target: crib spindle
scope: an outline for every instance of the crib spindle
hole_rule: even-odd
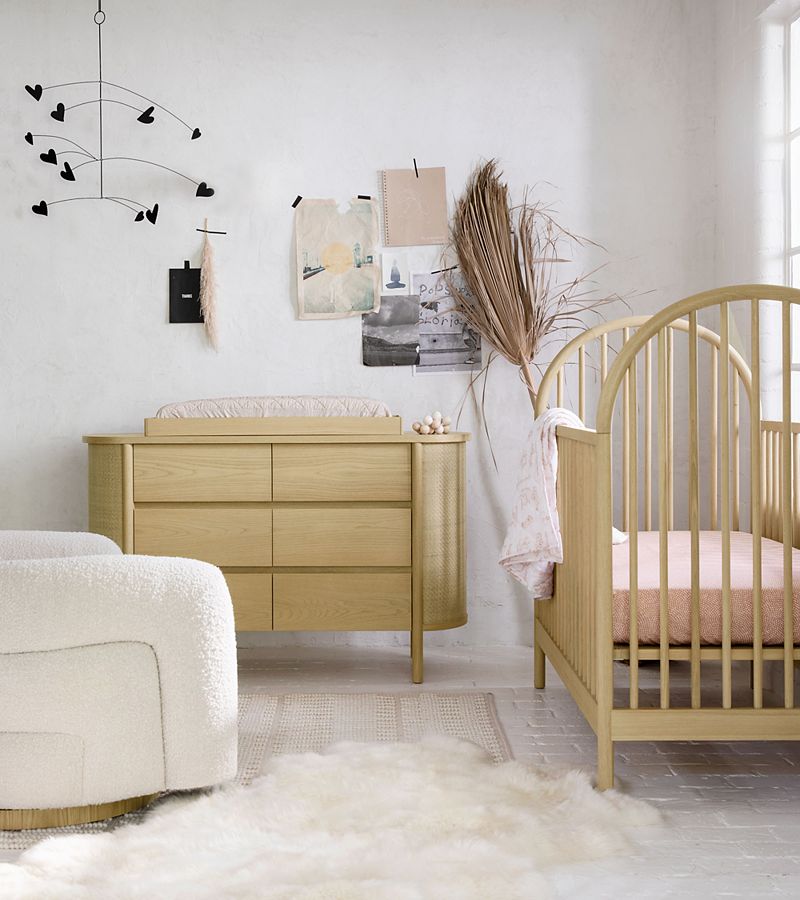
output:
[[[608,371],[608,333],[602,333],[600,340],[600,360],[601,382],[601,387],[605,383]]]
[[[800,542],[800,523],[798,520],[798,510],[800,510],[800,434],[793,432],[793,441],[792,458],[793,462],[792,471],[792,512],[793,518],[792,541],[793,547],[797,547]]]
[[[710,401],[711,405],[710,414],[710,471],[709,475],[710,507],[710,530],[715,531],[718,527],[718,418],[719,414],[718,403],[718,386],[719,352],[716,347],[712,345],[711,350],[711,394]]]
[[[750,482],[752,544],[753,648],[753,708],[760,709],[763,705],[763,641],[761,565],[762,533],[763,520],[761,507],[764,490],[762,459],[761,409],[760,394],[760,337],[759,300],[755,299],[751,301],[751,367],[752,375],[750,399],[750,419],[751,459]]]
[[[645,492],[644,505],[645,527],[647,531],[652,530],[652,400],[652,340],[648,340],[645,346],[644,393],[644,472]]]
[[[669,517],[668,524],[671,531],[674,527],[674,329],[670,326],[667,330],[667,355],[668,363],[667,396],[668,415],[667,424],[668,445],[669,501]]]
[[[658,428],[659,450],[659,494],[658,498],[659,518],[659,596],[660,600],[659,617],[659,663],[660,685],[660,705],[662,709],[669,709],[669,619],[668,596],[668,497],[669,483],[667,417],[667,349],[666,329],[662,328],[658,333]]]
[[[639,684],[638,623],[638,457],[637,374],[637,362],[635,356],[630,365],[629,414],[628,418],[630,454],[632,463],[629,467],[628,511],[629,535],[629,608],[630,612],[629,637],[630,668],[629,703],[631,709],[638,708]]]
[[[582,422],[585,423],[586,409],[586,353],[585,344],[579,348],[578,355],[578,414]]]
[[[785,300],[782,304],[782,412],[781,447],[782,451],[781,484],[781,497],[783,556],[784,610],[784,704],[786,708],[794,708],[794,655],[792,540],[792,510],[791,506],[792,476],[791,451],[792,447],[791,408],[791,304]]]
[[[727,301],[723,301],[720,306],[719,399],[721,418],[720,424],[721,438],[721,454],[720,458],[721,478],[721,517],[722,581],[722,703],[724,709],[731,709],[732,701],[731,605],[730,532],[731,521],[730,498],[730,377],[729,306]]]
[[[733,470],[731,499],[732,503],[732,527],[735,532],[740,530],[740,516],[739,512],[740,500],[740,379],[734,369],[732,388],[732,466]]]
[[[557,371],[557,407],[563,407],[564,403],[564,369],[563,366]]]
[[[769,433],[765,430],[761,432],[760,453],[762,462],[760,483],[761,491],[761,506],[758,512],[760,519],[762,534],[767,537],[767,509],[769,502],[770,493],[769,480],[769,462],[770,458],[769,437]],[[760,415],[760,405],[759,407],[759,417]]]
[[[782,434],[778,432],[772,432],[772,455],[771,472],[772,476],[770,510],[770,537],[776,540],[781,540],[780,531],[781,524],[780,509],[780,486],[781,470],[780,459]]]
[[[623,386],[622,413],[622,502],[623,530],[627,532],[630,530],[629,523],[629,494],[630,456],[629,409],[630,383],[630,370],[627,370],[624,375]],[[626,327],[623,330],[623,348],[630,338],[630,328]]]
[[[689,474],[690,485],[689,498],[689,513],[691,536],[691,648],[690,653],[691,707],[697,709],[701,704],[700,614],[699,563],[699,510],[698,387],[697,312],[692,310],[689,317]]]

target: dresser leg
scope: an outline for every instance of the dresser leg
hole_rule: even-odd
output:
[[[423,683],[423,632],[421,628],[419,629],[413,629],[411,635],[412,682],[416,684]]]
[[[411,549],[412,573],[411,596],[411,646],[412,682],[419,685],[423,680],[423,638],[424,634],[423,583],[423,513],[424,497],[422,445],[415,442],[412,446],[412,506],[411,510],[412,528],[412,545]]]
[[[539,643],[538,636],[540,625],[534,616],[533,644],[534,646],[534,687],[537,689],[544,689],[546,681],[546,659],[545,654]]]

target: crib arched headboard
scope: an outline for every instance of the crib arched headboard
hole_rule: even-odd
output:
[[[620,354],[651,320],[652,316],[643,315],[626,317],[602,323],[579,334],[563,347],[549,365],[541,381],[535,405],[535,416],[541,415],[549,404],[555,384],[557,406],[565,404],[565,373],[568,366],[577,364],[577,414],[588,425],[598,424],[587,420],[587,356],[593,343],[597,345],[600,389],[605,386],[609,373],[609,351]],[[642,388],[641,438],[644,451],[643,481],[644,487],[643,526],[650,531],[653,521],[653,417],[652,364],[654,339],[652,335],[636,346],[644,349]],[[622,443],[622,528],[629,530],[629,508],[628,487],[630,480],[631,441],[634,429],[639,430],[636,396],[637,387],[631,378],[636,375],[636,351],[631,350],[631,363],[621,376],[623,396],[621,407]],[[674,337],[676,333],[689,334],[690,319],[679,317],[665,323],[667,374],[665,403],[667,408],[666,432],[670,458],[674,441]],[[736,472],[734,498],[735,524],[738,528],[739,410],[739,392],[735,389],[732,414],[734,435],[733,464]],[[731,365],[744,392],[749,396],[752,390],[752,375],[749,365],[735,348],[729,347]],[[710,371],[717,372],[721,336],[709,328],[696,324],[696,337],[710,348]],[[710,527],[717,528],[717,474],[715,466],[709,474]],[[674,522],[674,473],[670,463],[668,474],[670,485],[669,526]],[[709,421],[718,419],[716,383],[709,393]],[[715,458],[718,438],[716,429],[711,428],[712,453]],[[632,405],[630,391],[634,392]]]
[[[653,318],[650,314],[620,318],[601,323],[580,333],[563,347],[548,365],[537,392],[535,411],[537,417],[543,413],[549,404],[555,382],[557,395],[556,402],[559,407],[564,403],[564,375],[566,366],[577,363],[578,369],[578,405],[577,414],[584,420],[586,411],[586,397],[585,388],[587,347],[595,340],[599,345],[599,366],[601,386],[605,384],[608,373],[609,336],[615,332],[621,334],[623,347],[629,342],[633,334]],[[751,369],[736,349],[731,348],[731,360],[745,388],[749,391],[751,382]],[[720,335],[698,324],[698,337],[717,350],[720,346]],[[689,332],[689,320],[680,318],[665,324],[671,330]]]

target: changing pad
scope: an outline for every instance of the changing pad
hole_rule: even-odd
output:
[[[195,400],[169,404],[159,408],[155,418],[249,418],[298,416],[313,417],[343,416],[350,417],[389,417],[391,413],[387,405],[383,402],[367,398],[344,396],[263,396],[233,397]]]

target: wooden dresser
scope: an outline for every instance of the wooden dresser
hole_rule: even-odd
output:
[[[423,681],[423,631],[457,627],[466,623],[465,554],[465,433],[431,436],[402,432],[399,418],[293,418],[259,419],[147,419],[144,434],[85,436],[89,449],[89,529],[112,538],[127,553],[190,557],[220,566],[230,587],[238,631],[300,631],[407,630],[411,633],[413,682]]]

